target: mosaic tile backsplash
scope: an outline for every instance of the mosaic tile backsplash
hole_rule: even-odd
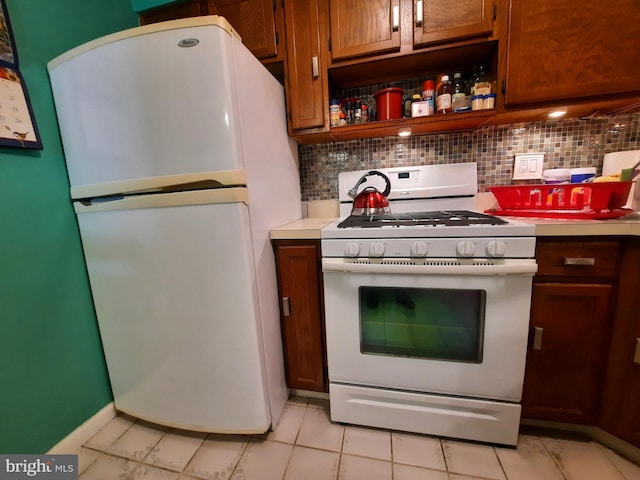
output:
[[[562,168],[595,167],[600,175],[604,155],[611,152],[640,149],[640,114],[631,114],[590,119],[571,119],[562,121],[526,123],[484,127],[471,132],[458,132],[408,137],[387,137],[299,146],[300,175],[303,201],[337,199],[338,172],[391,167],[469,162],[477,162],[479,191],[483,192],[493,185],[510,185],[513,171],[514,154],[544,153],[544,168]]]

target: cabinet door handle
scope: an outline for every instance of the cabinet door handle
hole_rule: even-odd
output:
[[[634,363],[639,364],[640,364],[640,338],[637,338],[636,341],[636,346],[633,359]]]
[[[400,21],[399,18],[399,5],[394,5],[392,11],[392,28],[394,32],[399,30],[399,26]]]
[[[423,13],[424,15],[423,8],[423,1],[421,0],[417,0],[416,5],[416,14],[415,12],[416,18],[416,27],[421,27],[423,23]]]
[[[572,266],[591,266],[595,265],[596,259],[594,258],[586,258],[568,257],[564,257],[564,265],[567,266],[571,265]]]
[[[291,312],[290,304],[290,300],[289,297],[282,297],[282,304],[283,316],[288,317],[290,316]]]
[[[312,57],[312,75],[314,79],[319,77],[319,60],[317,56],[313,56],[315,57]]]
[[[541,327],[534,327],[533,348],[533,350],[541,350],[542,348],[542,344],[543,328]]]

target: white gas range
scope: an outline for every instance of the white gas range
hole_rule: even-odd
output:
[[[342,217],[322,230],[322,247],[331,417],[335,421],[504,444],[516,445],[528,332],[532,278],[536,270],[534,227],[473,211],[477,189],[476,165],[470,162],[461,164],[379,169],[391,181],[390,214],[350,217],[350,199],[346,194],[364,172],[347,172],[338,177]]]

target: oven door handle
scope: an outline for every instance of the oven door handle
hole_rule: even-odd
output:
[[[344,272],[368,274],[373,273],[396,274],[439,275],[467,275],[476,276],[499,275],[524,275],[533,276],[537,270],[537,265],[534,259],[514,259],[496,264],[487,263],[463,264],[445,260],[438,262],[419,264],[397,262],[393,263],[359,263],[346,261],[340,258],[323,258],[322,263],[322,272]]]

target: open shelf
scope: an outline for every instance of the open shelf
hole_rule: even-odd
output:
[[[415,117],[392,120],[370,122],[362,124],[330,128],[330,135],[333,140],[338,141],[376,137],[397,136],[400,128],[405,127],[410,127],[413,135],[430,134],[434,133],[471,130],[479,127],[486,123],[496,115],[496,109],[488,109],[465,112],[461,112],[421,117]]]

